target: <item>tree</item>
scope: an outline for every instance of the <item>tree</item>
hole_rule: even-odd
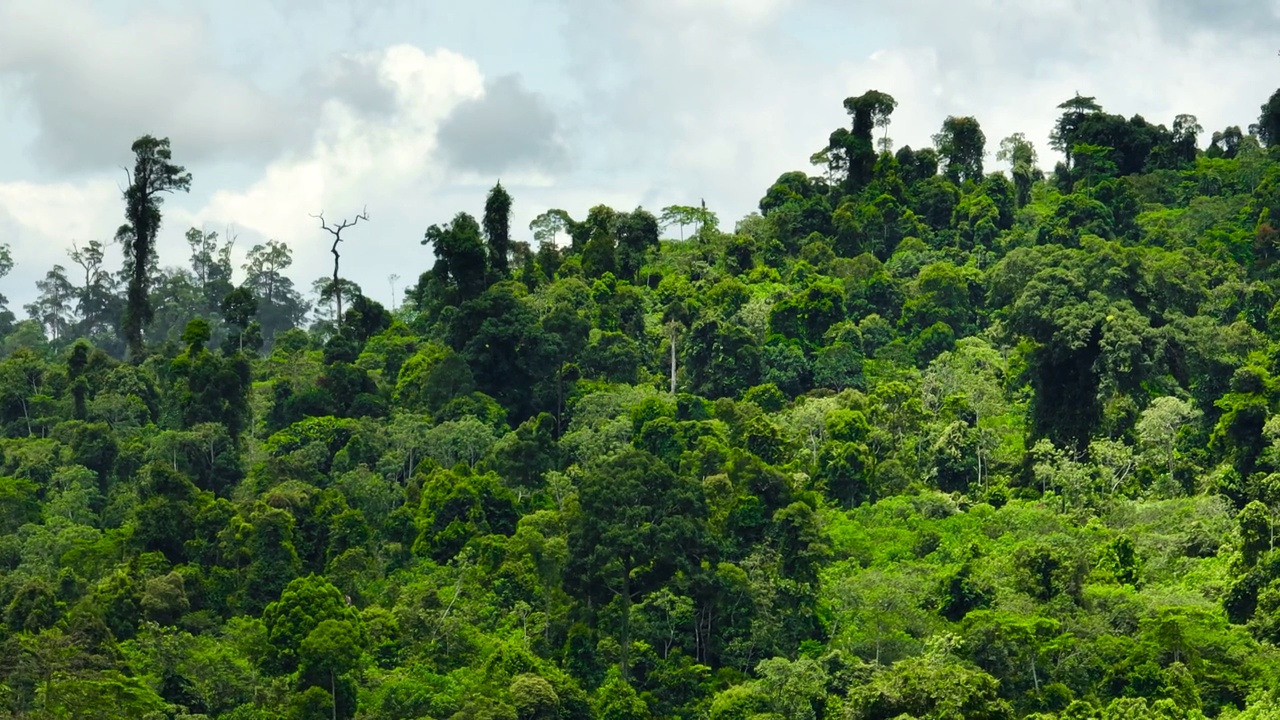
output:
[[[0,292],[0,335],[6,334],[13,323],[14,317],[12,313],[7,307],[8,299]],[[2,279],[11,272],[14,265],[11,252],[10,247],[7,243],[0,243],[0,279]]]
[[[1211,144],[1205,153],[1210,157],[1221,157],[1227,159],[1235,159],[1245,136],[1243,132],[1239,126],[1230,126],[1219,132],[1214,132],[1211,139]]]
[[[1086,118],[1092,115],[1101,113],[1102,109],[1093,96],[1081,96],[1078,92],[1074,97],[1061,103],[1058,108],[1064,110],[1050,134],[1050,147],[1064,154],[1066,161],[1066,166],[1069,170],[1073,165],[1074,147],[1079,141],[1079,132]]]
[[[175,381],[170,389],[169,399],[184,428],[191,428],[202,423],[217,423],[225,427],[233,442],[238,442],[239,435],[249,419],[250,411],[247,395],[251,383],[248,362],[242,356],[222,357],[210,353],[205,346],[210,338],[210,325],[201,318],[195,318],[186,325],[182,338],[188,349],[171,362],[169,372]]]
[[[294,287],[293,281],[284,273],[292,264],[292,252],[286,244],[269,239],[265,244],[257,244],[249,250],[246,262],[242,267],[247,274],[243,286],[252,291],[259,301],[257,318],[261,321],[263,337],[270,339],[280,332],[296,326],[306,313],[306,306],[301,296]]]
[[[344,219],[335,225],[330,226],[325,219],[323,211],[314,217],[320,220],[321,228],[330,234],[333,238],[331,252],[334,257],[333,284],[336,306],[336,317],[339,323],[338,333],[341,333],[340,321],[342,314],[342,287],[339,275],[339,267],[340,255],[338,251],[338,246],[342,240],[341,233],[345,230],[355,226],[362,220],[369,222],[367,208],[350,220]]]
[[[793,720],[817,720],[818,716],[814,706],[819,707],[825,696],[828,679],[827,674],[816,659],[802,656],[793,662],[781,657],[775,657],[761,662],[755,670],[759,676],[761,689],[768,698],[774,709],[783,717]]]
[[[1280,143],[1280,89],[1277,89],[1270,97],[1266,103],[1261,106],[1258,122],[1251,128],[1267,148]]]
[[[599,689],[596,698],[596,716],[602,720],[646,720],[652,716],[646,703],[629,683],[625,672],[610,671],[605,681]]]
[[[554,246],[559,233],[567,233],[574,223],[568,214],[564,210],[556,209],[550,209],[539,215],[530,222],[529,229],[534,232],[534,238],[540,244],[549,243]]]
[[[260,348],[263,340],[261,324],[255,319],[258,314],[258,302],[249,289],[242,286],[231,291],[221,302],[220,311],[225,321],[232,329],[227,338],[228,346],[242,352],[247,347],[255,351]]]
[[[1175,117],[1172,127],[1172,135],[1170,144],[1171,160],[1175,167],[1187,167],[1194,164],[1198,150],[1198,137],[1204,130],[1194,115],[1186,114],[1180,114]]]
[[[1009,410],[1002,386],[1007,370],[1004,359],[998,351],[974,337],[966,337],[958,342],[955,349],[938,356],[930,365],[925,374],[923,388],[927,410],[937,414],[947,405],[955,406],[959,400],[967,413],[972,413],[972,431],[977,435],[973,449],[977,486],[983,488],[984,470],[989,464],[988,456],[991,450],[1007,442],[1007,438],[999,438],[997,434],[1009,425],[1000,416]]]
[[[205,232],[198,228],[193,227],[186,232],[186,240],[191,250],[190,262],[195,284],[200,293],[202,301],[201,311],[211,316],[218,312],[222,299],[233,290],[231,254],[235,239],[231,238],[226,243],[220,243],[218,233],[214,232]]]
[[[618,270],[622,277],[634,280],[638,275],[647,253],[660,247],[659,232],[659,220],[647,211],[638,207],[633,212],[623,215],[619,220],[617,232],[617,258]]]
[[[73,243],[69,256],[72,261],[83,270],[83,285],[76,289],[76,309],[79,320],[78,332],[82,335],[92,337],[108,331],[114,323],[119,323],[118,317],[113,321],[113,309],[118,303],[116,292],[117,280],[104,268],[105,248],[99,240],[91,240],[82,248]]]
[[[709,228],[714,229],[716,222],[715,214],[707,210],[705,204],[698,207],[679,205],[672,205],[664,208],[658,222],[663,230],[673,225],[680,226],[680,240],[684,240],[684,226],[693,225],[697,228],[694,234],[701,234],[704,229]]]
[[[696,483],[675,475],[667,465],[648,452],[630,449],[606,461],[583,477],[579,491],[580,512],[569,542],[575,556],[585,567],[584,579],[588,593],[594,594],[593,581],[602,581],[619,603],[619,670],[623,681],[628,677],[631,611],[634,599],[661,585],[677,571],[686,567],[699,550],[704,515],[700,490]]]
[[[126,255],[125,270],[129,278],[124,323],[124,332],[131,356],[139,360],[143,351],[143,329],[154,318],[150,298],[151,276],[157,260],[155,241],[161,222],[162,194],[177,191],[189,192],[192,178],[184,167],[173,164],[169,138],[158,139],[146,134],[136,140],[131,148],[136,160],[133,172],[126,171],[128,185],[123,194],[126,204],[126,223],[117,230],[116,238],[124,247]]]
[[[866,718],[894,718],[902,716],[925,718],[970,718],[974,720],[1006,720],[1015,716],[1008,703],[998,696],[1000,681],[988,674],[962,664],[951,654],[957,639],[950,635],[930,639],[929,647],[925,654],[898,662],[890,669],[876,674],[871,682],[851,690],[848,702],[851,717]]]
[[[40,293],[36,301],[25,306],[31,318],[39,322],[48,329],[49,338],[55,343],[69,334],[72,323],[72,300],[74,296],[74,288],[65,273],[65,269],[60,265],[55,265],[42,280],[37,280],[36,285]]]
[[[587,277],[592,278],[602,277],[607,273],[614,273],[617,269],[617,253],[616,240],[612,233],[602,231],[593,234],[589,241],[583,246],[581,254],[581,262],[583,270]]]
[[[1202,414],[1199,410],[1183,399],[1172,396],[1163,396],[1153,400],[1149,406],[1143,411],[1135,427],[1138,437],[1143,444],[1157,453],[1164,462],[1170,478],[1174,475],[1177,439],[1179,434],[1185,426],[1199,419]]]
[[[843,173],[847,188],[856,191],[871,181],[877,156],[873,132],[879,128],[887,134],[891,116],[898,103],[891,95],[875,90],[870,90],[862,95],[844,99],[844,106],[852,121],[851,130],[839,129],[830,136],[828,147],[828,153],[834,166],[833,171],[837,174]]]
[[[396,283],[400,280],[401,276],[395,273],[393,273],[388,276],[388,280],[391,296],[391,311],[394,313],[397,307],[397,301],[396,292],[397,288]]]
[[[996,155],[998,161],[1011,163],[1011,174],[1016,190],[1016,205],[1023,208],[1030,200],[1030,194],[1037,170],[1036,166],[1037,156],[1034,146],[1022,133],[1015,133],[1001,141],[1000,148]]]
[[[486,199],[483,224],[487,244],[489,264],[496,280],[506,279],[510,275],[509,262],[511,248],[510,223],[512,208],[512,198],[499,182],[490,191]]]
[[[315,296],[314,312],[315,318],[319,326],[328,328],[336,331],[340,321],[337,308],[337,300],[339,296],[349,298],[357,298],[362,296],[362,288],[354,282],[345,278],[341,278],[336,285],[331,276],[322,276],[312,281],[311,290]],[[329,312],[322,312],[321,308],[329,307]]]
[[[298,651],[300,675],[315,687],[324,682],[328,687],[333,705],[332,718],[351,717],[354,713],[354,697],[338,697],[337,678],[355,669],[360,658],[362,641],[361,634],[355,623],[348,619],[336,619],[331,617],[321,621],[301,642]]]
[[[971,180],[977,182],[983,178],[983,160],[985,153],[985,136],[977,120],[972,117],[961,117],[949,116],[944,122],[941,131],[933,136],[933,141],[944,163],[944,173],[954,182],[958,183]]]
[[[436,258],[432,273],[438,281],[446,285],[452,291],[448,300],[451,304],[458,304],[474,298],[484,292],[486,285],[486,249],[481,234],[480,224],[469,213],[459,212],[446,226],[432,225],[427,229],[421,244],[431,245]]]
[[[310,575],[293,579],[284,589],[276,602],[269,603],[263,612],[262,619],[266,627],[268,645],[265,666],[275,673],[286,674],[298,670],[300,662],[324,662],[315,656],[323,643],[319,639],[336,635],[352,635],[348,628],[358,628],[358,617],[339,589],[322,577]],[[307,639],[325,623],[337,621],[338,626],[330,626],[308,646]],[[357,629],[354,636],[359,637]]]

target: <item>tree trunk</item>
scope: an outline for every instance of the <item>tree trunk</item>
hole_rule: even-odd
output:
[[[673,323],[671,333],[671,340],[670,344],[671,348],[670,367],[670,388],[673,395],[676,393],[676,342],[676,327]]]
[[[334,271],[333,278],[336,310],[335,325],[335,333],[340,334],[342,313],[342,306],[341,287],[339,281],[339,254],[337,250],[337,241],[333,246],[332,252],[334,256]]]
[[[977,460],[977,476],[979,489],[980,493],[983,488],[983,471],[982,456],[983,452],[982,441],[982,436],[979,430],[976,454]]]
[[[622,618],[621,647],[619,668],[621,677],[625,681],[629,680],[629,660],[631,595],[630,580],[630,574],[632,570],[631,563],[627,562],[623,567],[624,572],[622,582]]]

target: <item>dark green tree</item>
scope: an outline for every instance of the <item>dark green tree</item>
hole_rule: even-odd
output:
[[[116,237],[126,251],[125,271],[128,276],[127,297],[123,326],[131,357],[140,358],[143,352],[143,332],[154,316],[150,295],[152,274],[157,262],[155,242],[161,223],[162,194],[177,191],[189,192],[192,177],[183,167],[173,164],[169,139],[143,135],[130,146],[134,156],[134,168],[131,173],[127,170],[128,185],[124,191],[126,223],[117,230]]]
[[[225,341],[228,351],[242,352],[246,350],[254,352],[261,348],[263,341],[262,325],[256,319],[259,305],[257,299],[247,287],[242,286],[233,290],[224,297],[220,305],[221,313],[230,330]]]
[[[575,560],[581,564],[582,592],[603,603],[616,597],[619,609],[618,641],[620,646],[619,669],[623,680],[629,676],[630,625],[632,604],[636,598],[668,581],[676,571],[688,570],[702,550],[705,513],[701,491],[697,484],[673,473],[668,466],[646,451],[631,449],[613,457],[585,475],[579,489],[580,510],[569,539]]]
[[[298,326],[307,312],[307,306],[291,279],[285,273],[293,264],[292,252],[286,244],[271,239],[264,244],[255,245],[248,252],[246,262],[242,267],[246,274],[244,287],[250,290],[258,300],[257,319],[261,323],[263,336],[268,341],[273,340],[277,334]]]
[[[637,278],[648,253],[659,248],[659,223],[657,218],[641,207],[629,213],[621,216],[618,223],[616,256],[617,260],[617,270],[621,277],[633,280]]]
[[[1020,208],[1030,203],[1031,188],[1039,171],[1036,167],[1037,155],[1033,144],[1021,133],[1016,133],[1001,141],[1000,148],[995,156],[998,161],[1009,162],[1011,167],[1011,174],[1016,190],[1016,205]]]
[[[953,182],[980,181],[983,176],[983,162],[986,140],[979,123],[975,118],[949,116],[943,123],[941,131],[933,137],[933,141],[943,162],[944,172]]]
[[[510,222],[512,207],[512,197],[498,182],[490,191],[486,199],[483,221],[484,233],[487,244],[489,266],[493,274],[492,281],[504,280],[510,276],[509,262],[511,251]]]
[[[897,102],[891,95],[875,90],[870,90],[862,95],[844,99],[844,106],[851,119],[851,130],[838,130],[831,135],[827,151],[829,155],[833,173],[844,178],[847,189],[854,191],[859,190],[871,181],[873,169],[878,155],[873,134],[878,129],[886,132]]]
[[[1261,141],[1265,146],[1270,147],[1280,142],[1280,89],[1278,89],[1261,108],[1260,114],[1257,123],[1251,127]]]
[[[1064,154],[1067,168],[1073,167],[1074,147],[1079,141],[1079,132],[1086,118],[1094,114],[1101,113],[1102,109],[1093,96],[1082,96],[1077,93],[1074,97],[1063,102],[1057,108],[1065,110],[1050,133],[1050,147]]]
[[[451,222],[444,226],[432,225],[427,230],[421,244],[431,244],[436,260],[432,272],[436,279],[447,288],[446,300],[451,304],[459,304],[479,296],[486,287],[486,249],[479,224],[474,217],[466,213],[458,213]]]

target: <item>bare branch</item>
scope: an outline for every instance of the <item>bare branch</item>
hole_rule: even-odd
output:
[[[335,236],[336,241],[340,241],[340,233],[344,230],[357,225],[360,220],[369,221],[367,210],[367,205],[363,210],[352,219],[348,220],[344,219],[336,225],[330,226],[324,217],[324,213],[322,210],[319,214],[309,215],[312,217],[320,220],[321,226],[324,230]]]
[[[331,252],[334,258],[333,285],[336,308],[336,321],[339,333],[341,333],[342,307],[342,297],[339,272],[340,255],[338,250],[338,246],[342,240],[341,235],[342,231],[355,226],[360,220],[369,221],[366,205],[360,213],[350,220],[344,219],[336,225],[331,226],[324,217],[324,212],[310,216],[320,220],[321,228],[330,233],[333,237]]]

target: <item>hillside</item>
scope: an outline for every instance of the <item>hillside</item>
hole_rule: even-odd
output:
[[[1052,144],[1066,159],[1047,172],[1024,135],[989,142],[975,117],[947,117],[930,148],[894,148],[885,135],[897,102],[876,90],[844,101],[850,118],[813,157],[814,169],[782,174],[733,228],[703,205],[631,210],[596,206],[582,219],[551,208],[525,230],[509,227],[513,197],[496,184],[481,215],[438,218],[404,254],[424,272],[387,308],[341,277],[340,259],[360,252],[361,217],[323,219],[334,236],[335,274],[316,281],[312,304],[288,276],[292,250],[276,240],[254,247],[237,270],[225,238],[192,228],[187,266],[155,256],[164,196],[195,183],[166,138],[136,141],[116,249],[90,242],[48,273],[23,321],[0,305],[0,717],[250,720],[899,719],[1280,718],[1280,302],[1280,90],[1252,126],[1210,132],[1183,114],[1167,126],[1109,112],[1081,95],[1063,102]],[[0,276],[15,260],[0,244]]]

